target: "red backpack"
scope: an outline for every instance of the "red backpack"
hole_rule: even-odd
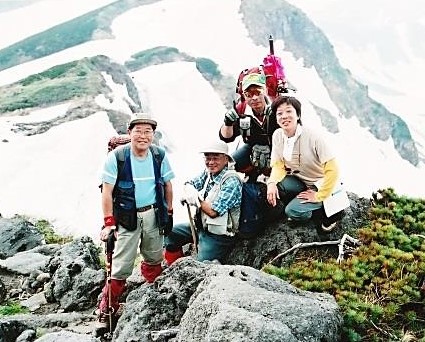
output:
[[[274,55],[274,46],[271,34],[269,37],[269,46],[270,50],[268,55],[263,58],[263,63],[259,66],[242,70],[239,75],[236,86],[236,92],[238,97],[234,104],[237,113],[242,114],[245,112],[246,104],[242,89],[242,79],[248,74],[256,73],[265,75],[266,79],[266,87],[268,96],[272,101],[280,94],[288,92],[288,91],[285,73],[280,57]]]
[[[124,134],[120,135],[111,137],[109,141],[108,142],[108,152],[112,151],[113,150],[117,147],[128,143],[131,141],[130,136],[127,134]]]

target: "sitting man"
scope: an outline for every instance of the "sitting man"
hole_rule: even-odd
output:
[[[235,168],[237,172],[241,172],[248,176],[250,182],[255,182],[261,173],[269,177],[270,171],[270,155],[273,132],[279,128],[276,119],[275,113],[272,113],[266,93],[266,77],[262,74],[253,73],[245,76],[242,81],[242,88],[244,97],[247,105],[243,113],[238,113],[235,107],[229,110],[225,114],[224,122],[219,131],[219,138],[226,143],[233,142],[238,136],[242,136],[243,144],[231,155],[235,161]]]
[[[184,183],[184,195],[182,199],[182,204],[193,205],[197,207],[195,218],[197,231],[188,223],[178,224],[174,226],[170,234],[166,237],[164,257],[168,265],[184,255],[182,248],[185,244],[192,243],[198,247],[197,260],[202,261],[212,261],[217,260],[222,263],[233,246],[239,220],[242,189],[241,179],[235,171],[228,165],[234,161],[229,154],[227,145],[223,142],[218,141],[211,144],[200,152],[204,154],[206,168],[199,176]]]

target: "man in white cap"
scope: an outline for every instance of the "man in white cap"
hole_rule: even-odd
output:
[[[231,155],[235,161],[235,167],[236,171],[244,173],[249,177],[249,181],[256,181],[258,175],[262,173],[268,176],[270,171],[269,165],[271,146],[271,138],[274,131],[279,128],[277,123],[275,114],[272,113],[266,93],[266,79],[264,74],[252,73],[245,76],[242,81],[243,96],[247,105],[242,113],[238,113],[237,108],[233,108],[227,111],[225,115],[224,122],[219,131],[219,138],[226,143],[233,142],[238,136],[242,136],[243,144]]]
[[[157,123],[147,113],[134,114],[128,125],[128,133],[131,139],[130,143],[119,147],[109,153],[105,162],[102,177],[102,206],[104,217],[104,226],[100,235],[101,241],[106,241],[111,232],[115,233],[117,240],[112,258],[111,281],[105,284],[99,308],[99,323],[109,329],[109,320],[107,316],[111,306],[114,315],[119,307],[119,298],[125,290],[126,280],[132,273],[138,248],[143,258],[141,265],[141,273],[147,282],[152,282],[162,273],[164,227],[163,223],[168,221],[170,231],[172,226],[172,187],[171,180],[174,175],[164,150],[158,147],[152,148],[152,143]],[[163,191],[157,192],[156,187],[159,182],[164,184]],[[119,152],[123,158],[119,164]],[[164,216],[159,213],[165,213],[165,222]]]
[[[184,195],[181,202],[196,206],[197,210],[195,217],[197,232],[197,241],[193,241],[190,223],[176,224],[165,240],[165,249],[164,256],[167,264],[171,265],[174,261],[183,256],[182,246],[191,243],[197,243],[198,249],[197,257],[198,261],[217,260],[223,264],[234,243],[235,235],[238,228],[242,190],[241,179],[229,164],[234,162],[228,151],[228,147],[226,143],[219,141],[210,144],[200,151],[204,154],[206,169],[198,176],[186,182],[184,186]]]

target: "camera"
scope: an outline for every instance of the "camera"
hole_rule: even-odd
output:
[[[248,115],[247,117],[241,118],[239,119],[239,123],[240,127],[242,130],[246,130],[250,128],[250,123],[251,119]]]

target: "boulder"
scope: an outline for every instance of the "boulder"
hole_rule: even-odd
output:
[[[366,225],[368,221],[367,213],[370,207],[370,200],[358,196],[349,192],[350,207],[345,210],[345,214],[341,221],[338,222],[336,228],[330,233],[325,233],[318,229],[317,225],[313,220],[299,224],[286,222],[282,215],[283,209],[281,205],[276,208],[270,209],[269,222],[264,225],[264,231],[255,238],[247,240],[239,239],[226,261],[227,264],[242,265],[250,266],[257,269],[261,269],[265,264],[271,261],[274,257],[299,243],[311,242],[329,240],[339,240],[345,233],[349,234]]]
[[[175,335],[174,340],[187,342],[196,341],[304,341],[339,341],[342,318],[337,304],[331,295],[314,293],[300,290],[280,279],[249,267],[236,265],[221,265],[200,263],[189,257],[181,259],[174,264],[153,284],[145,284],[129,294],[123,314],[119,320],[114,335],[115,341],[150,341],[161,332]]]
[[[92,307],[96,304],[98,296],[105,282],[105,270],[100,267],[99,250],[94,244],[91,238],[86,236],[77,239],[64,245],[54,256],[47,267],[49,273],[53,275],[51,281],[46,285],[45,294],[47,301],[51,303],[58,302],[64,311],[83,310]]]
[[[19,216],[9,219],[0,217],[0,260],[14,255],[19,252],[26,251],[45,243],[44,237],[32,223]]]

